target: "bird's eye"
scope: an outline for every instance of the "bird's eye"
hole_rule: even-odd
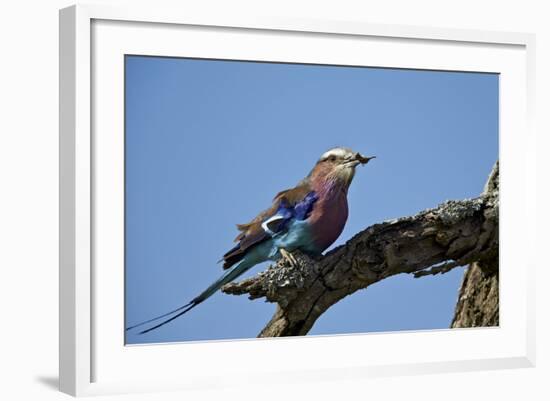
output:
[[[329,161],[334,162],[336,159],[337,158],[333,155],[328,158]]]

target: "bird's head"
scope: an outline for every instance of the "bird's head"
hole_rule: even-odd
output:
[[[352,182],[355,172],[355,168],[359,165],[367,164],[372,159],[376,156],[367,157],[348,148],[342,147],[337,147],[329,150],[324,153],[317,162],[310,175],[311,179],[318,179],[338,182],[348,187]]]

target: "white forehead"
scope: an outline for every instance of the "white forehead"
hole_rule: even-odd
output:
[[[321,157],[321,160],[328,158],[331,156],[334,156],[338,158],[345,158],[353,155],[354,154],[352,150],[347,148],[339,147],[328,150],[329,151],[325,152]]]

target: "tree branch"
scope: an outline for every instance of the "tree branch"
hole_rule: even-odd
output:
[[[407,273],[420,277],[426,275],[444,273],[455,267],[493,259],[498,250],[498,184],[493,188],[487,190],[478,198],[446,202],[433,209],[426,210],[414,215],[376,224],[357,234],[344,245],[336,248],[317,260],[297,251],[292,253],[298,261],[297,267],[290,267],[285,260],[281,260],[256,276],[237,283],[229,283],[221,289],[226,293],[236,295],[249,294],[250,299],[265,297],[268,302],[277,302],[278,308],[271,320],[261,332],[258,337],[270,337],[304,335],[309,331],[318,317],[339,300],[357,291],[396,274]],[[498,161],[492,174],[498,182]]]
[[[457,303],[453,319],[451,325],[452,328],[464,327],[476,327],[499,326],[499,257],[498,248],[496,252],[482,261],[478,261],[473,263],[466,269],[460,289]],[[498,194],[499,186],[499,171],[497,162],[488,180],[484,190],[484,195]]]

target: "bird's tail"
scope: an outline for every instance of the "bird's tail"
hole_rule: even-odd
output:
[[[200,294],[190,302],[171,311],[126,328],[126,331],[139,327],[166,317],[171,316],[162,322],[140,332],[139,334],[144,334],[160,327],[172,321],[186,313],[193,308],[203,302],[215,293],[224,285],[234,280],[251,268],[254,264],[243,260],[242,262],[229,269],[219,278]]]

